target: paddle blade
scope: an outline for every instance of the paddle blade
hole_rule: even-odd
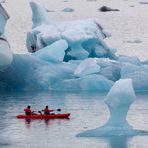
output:
[[[61,109],[57,109],[57,111],[61,111]]]

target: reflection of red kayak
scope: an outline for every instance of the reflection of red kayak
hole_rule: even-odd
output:
[[[44,115],[39,115],[41,114],[37,115],[18,115],[15,117],[22,119],[68,119],[70,115],[70,113],[66,113],[62,114],[58,114]]]

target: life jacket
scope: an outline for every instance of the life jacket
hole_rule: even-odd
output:
[[[24,110],[26,114],[27,115],[31,115],[32,113],[31,109],[25,108]]]
[[[48,115],[49,113],[50,115],[50,112],[54,111],[47,108],[44,109],[44,114]]]

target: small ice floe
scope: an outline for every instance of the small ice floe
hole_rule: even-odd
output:
[[[134,5],[130,5],[129,7],[136,7]]]
[[[7,12],[3,7],[1,4],[2,3],[5,1],[1,0],[0,3],[0,71],[5,68],[9,66],[11,64],[13,57],[12,53],[10,49],[10,46],[5,36],[5,28],[7,21],[9,18],[9,16]]]
[[[70,2],[68,0],[64,0],[63,2]]]
[[[148,4],[148,1],[141,1],[143,2],[139,2],[139,4]]]
[[[47,12],[54,12],[56,11],[52,10],[46,9]]]
[[[86,0],[91,2],[94,1],[98,1],[96,0]]]
[[[135,39],[133,40],[128,40],[123,42],[126,43],[124,42],[128,43],[141,43],[143,42],[139,39]]]
[[[65,8],[61,11],[66,12],[73,12],[75,10],[71,8]]]
[[[102,6],[102,7],[98,9],[98,10],[102,12],[113,11],[121,11],[118,9],[114,9],[106,6]]]

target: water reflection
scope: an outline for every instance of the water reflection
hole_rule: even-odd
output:
[[[109,137],[106,139],[108,143],[108,145],[112,148],[128,148],[128,143],[129,137],[125,137],[123,136],[119,137],[121,136],[117,137],[116,136],[112,137]]]
[[[52,125],[52,122],[54,125],[54,123],[60,126],[63,121],[70,121],[70,118],[66,118],[68,119],[36,119],[38,120],[34,119],[24,119],[25,124],[25,128],[30,128],[34,121],[35,122],[38,123],[39,121],[42,125],[43,122],[48,129],[49,125]]]
[[[67,147],[76,148],[74,147],[86,148],[90,147],[97,148],[127,148],[131,147],[136,148],[138,143],[138,147],[148,147],[147,138],[143,137],[132,138],[132,140],[128,139],[130,138],[123,137],[99,138],[78,138],[74,136],[83,131],[83,127],[90,129],[100,126],[107,120],[109,113],[106,107],[103,102],[105,95],[96,93],[75,93],[45,92],[25,93],[18,93],[4,94],[0,93],[0,148],[2,143],[8,143],[12,144],[5,147],[15,147],[13,148],[27,147],[31,143],[33,147],[49,147],[56,148]],[[15,115],[24,113],[23,108],[28,105],[29,103],[34,110],[38,110],[45,106],[46,104],[50,106],[54,109],[60,108],[62,109],[61,113],[67,112],[71,112],[70,120],[60,119],[48,120],[16,119]],[[137,129],[148,130],[148,120],[147,116],[148,110],[147,111],[148,101],[148,94],[144,95],[143,94],[136,97],[138,98],[132,106],[129,113],[128,119],[131,124]],[[45,136],[47,138],[41,138]],[[137,114],[138,116],[138,122],[137,119]]]

